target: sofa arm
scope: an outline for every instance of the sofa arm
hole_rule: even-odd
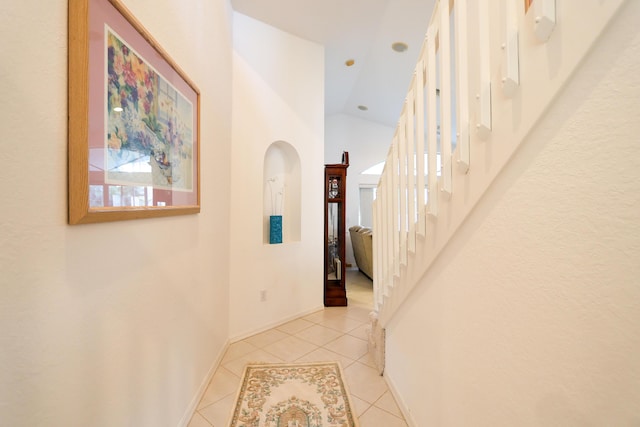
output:
[[[349,230],[355,259],[358,269],[370,278],[374,277],[373,276],[372,251],[372,232],[369,228],[358,226],[353,226],[349,228]]]

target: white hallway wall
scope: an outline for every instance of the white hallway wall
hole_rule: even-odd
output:
[[[640,131],[640,34],[637,28],[640,4],[629,0],[579,72],[513,158],[387,328],[387,376],[398,391],[416,426],[551,426],[637,425],[640,421],[640,328],[640,262],[640,147],[637,142]]]
[[[378,123],[343,114],[327,115],[325,126],[325,145],[324,158],[326,164],[341,163],[341,156],[343,151],[348,151],[350,164],[347,173],[347,208],[346,215],[347,237],[346,254],[347,262],[356,267],[349,235],[348,228],[354,225],[358,225],[359,211],[359,188],[361,184],[376,185],[380,176],[360,175],[363,171],[374,165],[385,161],[394,133],[395,129]]]
[[[126,0],[126,4],[201,89],[201,122],[202,212],[196,215],[91,225],[67,226],[67,1],[7,0],[0,9],[0,93],[0,121],[2,129],[0,211],[0,424],[4,426],[178,426],[228,339],[229,297],[229,185],[218,185],[230,181],[231,103],[231,11],[228,1]]]
[[[231,220],[231,291],[230,334],[233,339],[268,328],[285,320],[321,308],[323,303],[323,153],[324,123],[323,106],[324,78],[324,52],[322,46],[288,34],[242,14],[234,13],[233,126]],[[285,141],[296,149],[300,158],[301,172],[301,240],[272,245],[263,243],[263,163],[266,150],[274,141]],[[259,300],[263,289],[268,297],[266,301]]]

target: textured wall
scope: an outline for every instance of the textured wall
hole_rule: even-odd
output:
[[[202,97],[201,153],[202,175],[202,213],[197,215],[81,226],[67,226],[67,1],[7,0],[0,9],[0,94],[0,120],[2,131],[0,209],[0,426],[178,426],[228,339],[228,258],[229,187],[216,184],[229,181],[231,100],[231,17],[228,2],[162,0],[158,1],[126,0],[126,4],[199,87]]]
[[[629,2],[554,104],[527,139],[388,326],[387,374],[417,426],[640,426],[640,285],[640,147],[637,142],[640,134],[640,34],[636,28],[640,10],[637,2]]]
[[[230,326],[232,339],[264,329],[296,316],[322,307],[323,277],[323,152],[324,114],[323,110],[324,78],[324,58],[322,46],[290,35],[239,13],[234,13],[233,146],[232,158],[231,279],[231,313]],[[268,147],[276,141],[283,141],[295,148],[299,157],[300,187],[300,239],[294,241],[271,245],[263,243],[263,190],[267,187],[263,181],[264,158]],[[292,170],[285,181],[292,179],[296,174]],[[266,301],[261,301],[262,290],[266,292]],[[283,224],[289,219],[284,215]]]

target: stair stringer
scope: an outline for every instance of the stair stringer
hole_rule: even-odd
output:
[[[509,99],[500,90],[500,72],[492,73],[491,107],[494,124],[488,136],[474,131],[470,131],[470,167],[466,172],[462,169],[454,168],[452,179],[452,194],[437,191],[438,215],[428,215],[426,206],[418,217],[426,219],[426,230],[424,236],[417,234],[415,250],[406,254],[406,262],[392,276],[381,303],[377,305],[378,319],[381,326],[385,327],[434,262],[490,186],[561,92],[564,86],[579,67],[593,46],[624,3],[632,0],[619,0],[603,3],[563,3],[563,8],[558,10],[558,19],[564,25],[544,43],[537,40],[533,31],[522,31],[520,38],[520,72],[522,77],[521,86]],[[527,28],[535,28],[535,17],[531,13],[523,18]],[[568,46],[562,39],[580,33],[580,38]],[[471,94],[479,91],[478,84],[470,79]],[[471,122],[477,117],[477,109],[471,112]],[[492,52],[492,57],[499,58],[499,51]],[[492,64],[492,69],[499,70],[499,64]],[[583,32],[583,28],[589,28],[588,34]],[[454,161],[458,154],[456,150],[453,155]],[[415,231],[421,227],[412,227]]]

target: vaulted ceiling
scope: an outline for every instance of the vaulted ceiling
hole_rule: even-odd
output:
[[[395,127],[400,114],[433,9],[436,0],[231,0],[234,10],[287,32],[321,44],[325,46],[325,115],[343,113]],[[405,43],[408,47],[403,53],[392,50],[392,45],[397,42]],[[345,62],[351,59],[355,63],[348,67]],[[368,109],[364,112],[360,106]]]

